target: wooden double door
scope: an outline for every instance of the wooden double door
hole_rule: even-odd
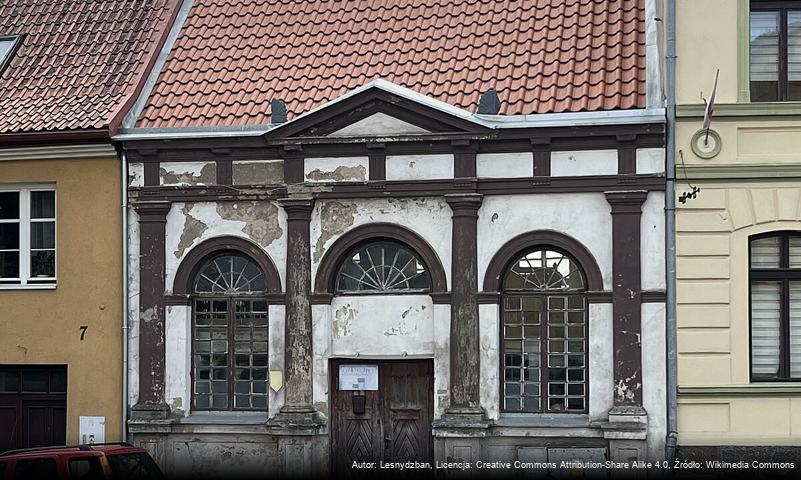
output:
[[[351,469],[354,462],[405,462],[410,461],[433,462],[433,441],[431,428],[433,419],[433,360],[380,361],[350,360],[331,360],[331,449],[332,468],[341,477],[358,471]],[[340,367],[355,366],[378,367],[378,390],[340,390]]]
[[[67,374],[65,366],[12,366],[0,365],[0,452],[13,449],[58,445],[64,445],[66,438],[66,382]]]

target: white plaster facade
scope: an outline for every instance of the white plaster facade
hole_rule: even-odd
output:
[[[454,166],[454,158],[452,154],[433,154],[429,155],[388,155],[386,158],[386,180],[424,180],[447,179],[453,178]]]

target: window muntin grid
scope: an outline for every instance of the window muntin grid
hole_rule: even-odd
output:
[[[585,288],[584,276],[577,262],[562,252],[550,249],[538,249],[525,254],[511,264],[504,281],[504,289],[509,290],[542,291],[547,290],[580,290]]]
[[[38,285],[54,285],[56,281],[56,195],[53,187],[41,186],[26,187],[20,186],[0,187],[0,287],[11,288]]]
[[[337,293],[344,293],[358,292],[363,293],[406,292],[423,292],[431,290],[431,280],[429,272],[424,263],[413,251],[401,244],[389,241],[378,241],[363,245],[352,251],[343,262],[339,269],[337,277]]]
[[[503,412],[534,413],[581,413],[587,411],[587,344],[586,297],[580,293],[584,288],[584,276],[577,263],[563,252],[546,249],[538,249],[523,255],[510,265],[504,284],[507,291],[503,298],[501,337],[503,353],[502,371],[503,377],[501,397]]]
[[[240,255],[227,254],[215,257],[206,263],[199,271],[195,279],[194,288],[195,293],[208,294],[222,294],[227,295],[264,293],[267,289],[266,277],[256,263],[244,256]]]
[[[268,344],[269,338],[267,301],[257,296],[265,292],[267,287],[263,273],[256,264],[246,257],[239,255],[222,255],[210,260],[200,269],[195,282],[193,337],[193,410],[266,410],[268,406]],[[228,295],[214,295],[218,292]]]

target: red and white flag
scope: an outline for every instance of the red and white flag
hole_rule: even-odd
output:
[[[706,130],[710,128],[710,127],[714,112],[714,105],[719,74],[719,68],[716,72],[715,80],[712,91],[709,99],[707,100],[705,109],[703,125],[702,129]]]

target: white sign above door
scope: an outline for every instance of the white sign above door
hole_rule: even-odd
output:
[[[378,365],[340,365],[339,370],[339,390],[346,391],[365,390],[370,391],[374,391],[378,390]]]

